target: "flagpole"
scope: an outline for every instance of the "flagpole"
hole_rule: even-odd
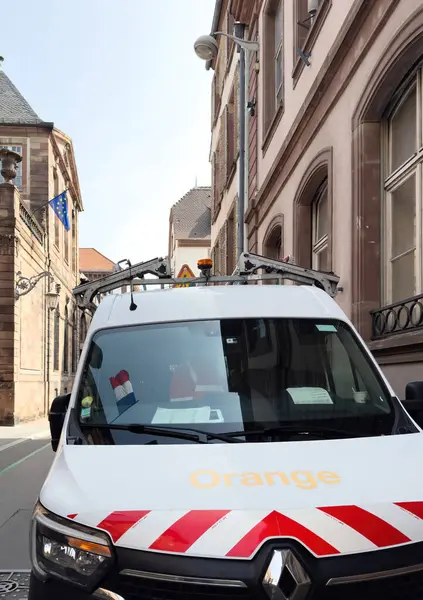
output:
[[[63,195],[64,194],[68,191],[69,191],[69,188],[67,188],[60,194],[51,200],[50,200],[44,204],[43,204],[40,206],[31,211],[33,215],[35,213],[49,205],[52,201],[53,200],[59,196]]]

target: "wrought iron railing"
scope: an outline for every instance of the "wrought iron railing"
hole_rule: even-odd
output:
[[[26,225],[34,236],[36,237],[38,241],[42,244],[44,239],[44,231],[30,211],[26,208],[22,202],[19,202],[19,214],[21,219]]]
[[[422,294],[371,311],[372,321],[372,335],[373,339],[380,339],[395,334],[423,328],[423,294]]]

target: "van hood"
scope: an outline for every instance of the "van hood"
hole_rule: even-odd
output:
[[[359,439],[279,443],[132,446],[61,446],[40,494],[40,502],[52,513],[107,532],[115,545],[127,548],[205,557],[250,559],[269,538],[289,538],[297,540],[317,557],[364,552],[423,541],[423,481],[415,470],[415,456],[423,456],[423,433],[412,434]]]

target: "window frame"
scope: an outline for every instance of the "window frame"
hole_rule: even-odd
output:
[[[331,233],[330,221],[329,204],[330,200],[329,195],[329,183],[327,177],[320,186],[312,202],[311,212],[312,224],[311,230],[312,234],[311,246],[312,254],[312,268],[318,270],[319,270],[319,256],[321,252],[326,250],[328,254],[328,262],[329,260],[329,237]],[[326,193],[327,211],[326,215],[327,223],[327,233],[320,238],[317,239],[317,234],[319,222],[319,204],[321,203],[322,199]]]
[[[24,190],[23,189],[23,173],[24,161],[23,148],[22,144],[8,145],[4,145],[0,145],[0,149],[7,149],[14,152],[18,153],[22,157],[22,161],[17,164],[17,173],[14,182],[15,187],[20,191]],[[4,179],[0,172],[0,184],[4,183]],[[20,180],[20,185],[18,184]]]
[[[226,164],[227,186],[229,185],[235,172],[237,156],[237,150],[236,111],[236,104],[237,100],[236,98],[235,81],[229,95],[226,114]]]
[[[54,245],[58,251],[60,249],[60,221],[58,217],[54,211],[53,215],[54,221]],[[53,198],[56,198],[59,194],[59,178],[58,171],[57,167],[53,167],[53,183],[54,187]]]
[[[423,220],[422,216],[423,206],[423,65],[420,65],[411,75],[395,95],[382,123],[381,136],[382,179],[381,184],[383,201],[382,205],[381,226],[382,252],[381,277],[382,305],[389,305],[394,302],[393,297],[393,282],[392,265],[395,260],[413,251],[411,248],[398,256],[392,257],[392,199],[394,192],[413,176],[415,177],[415,215],[414,274],[415,281],[413,297],[423,293]],[[415,86],[416,90],[416,151],[405,160],[401,165],[391,172],[392,156],[392,120],[409,96]],[[404,296],[402,300],[396,300],[395,303],[407,300]]]
[[[394,399],[372,355],[363,342],[347,322],[343,320],[325,317],[327,318],[314,318],[310,321],[320,325],[335,328],[333,333],[345,350],[348,361],[348,365],[355,380],[358,374],[367,390],[355,390],[359,391],[368,391],[370,387],[377,386],[377,392],[390,410],[385,413],[391,417],[393,428],[399,415],[405,416],[401,408]],[[76,392],[77,396],[76,410],[80,410],[87,376],[90,372],[90,358],[95,345],[102,346],[97,342],[102,335],[122,332],[147,330],[176,327],[199,323],[210,323],[226,321],[243,321],[243,335],[242,342],[247,350],[249,341],[245,327],[250,322],[258,322],[263,320],[259,317],[252,317],[248,318],[232,317],[228,319],[210,318],[189,321],[171,321],[162,323],[134,324],[130,326],[103,327],[94,333],[90,339],[90,343]],[[322,367],[320,375],[324,376],[331,392],[337,394],[334,376],[333,363],[328,360],[330,357],[326,343],[327,339],[322,337],[321,343],[315,343],[316,355]],[[305,318],[273,317],[264,317],[266,343],[263,351],[272,350],[272,336],[269,332],[269,322],[285,322],[293,324],[310,320]],[[250,358],[254,356],[254,350],[247,352]],[[326,335],[330,336],[332,329],[326,329]],[[295,350],[299,350],[303,343],[298,343]],[[294,383],[292,387],[305,387]],[[310,387],[321,387],[318,383]],[[294,337],[298,334],[294,332],[290,337]],[[324,348],[326,354],[322,354]],[[254,371],[254,367],[248,368]],[[314,373],[311,369],[310,374]]]
[[[285,55],[285,21],[284,0],[268,0],[267,4],[264,11],[264,22],[263,26],[264,32],[263,58],[264,70],[263,103],[263,136],[262,151],[266,151],[272,139],[278,124],[283,115],[285,103],[285,71],[284,67]],[[279,56],[281,57],[281,82],[277,90],[276,88],[276,61]],[[276,46],[276,35],[275,28],[279,11],[282,30],[277,48]]]
[[[63,347],[64,351],[63,356],[63,372],[67,374],[69,373],[69,333],[69,324],[70,326],[68,308],[66,305],[65,309],[64,322],[64,328]]]
[[[293,5],[293,67],[292,72],[293,88],[295,88],[306,65],[297,53],[297,46],[305,53],[311,53],[332,5],[332,0],[320,0],[320,5],[311,23],[309,30],[302,44],[298,44],[298,28],[301,27],[298,23],[300,19],[301,10],[298,3],[305,0],[294,0]]]
[[[275,99],[274,99],[276,110],[284,102],[284,5],[283,0],[280,0],[275,12],[274,21],[275,27],[280,19],[281,29],[279,40],[277,38],[277,31],[274,32],[274,59],[275,81],[274,89]],[[278,72],[280,76],[280,82],[277,86],[277,76]]]
[[[53,338],[53,371],[59,371],[60,367],[60,310],[58,306],[54,312]]]

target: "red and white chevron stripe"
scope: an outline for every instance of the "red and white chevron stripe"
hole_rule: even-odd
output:
[[[71,514],[67,517],[86,525],[94,526],[109,533],[116,545],[128,548],[203,557],[249,559],[256,553],[266,540],[277,538],[290,538],[298,541],[317,557],[365,552],[423,541],[423,502],[404,502],[374,504],[370,506],[353,505],[321,507],[309,509],[278,511],[210,510],[158,510],[118,511],[103,515],[88,513]]]

